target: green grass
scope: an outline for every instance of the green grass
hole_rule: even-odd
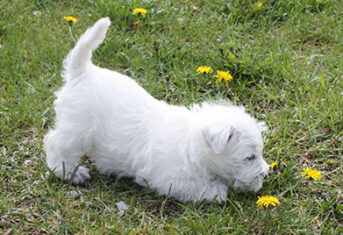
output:
[[[343,124],[343,36],[342,19],[343,0],[317,0],[263,1],[262,8],[254,10],[256,1],[252,0],[185,1],[159,0],[155,1],[99,0],[66,1],[42,0],[0,0],[0,181],[0,231],[12,234],[22,233],[97,234],[107,233],[156,234],[172,233],[191,234],[259,233],[276,234],[343,234],[343,196],[342,192]],[[95,53],[94,62],[98,65],[119,71],[135,79],[156,98],[175,104],[188,105],[210,99],[227,98],[236,103],[245,105],[248,111],[267,123],[269,131],[265,136],[265,146],[264,155],[267,162],[280,161],[280,166],[269,175],[262,190],[257,193],[241,194],[231,191],[225,204],[182,204],[170,198],[158,196],[155,192],[132,183],[129,179],[118,179],[102,176],[92,169],[92,179],[83,187],[61,182],[56,178],[44,176],[47,170],[42,143],[43,136],[53,124],[54,113],[53,108],[54,92],[62,86],[61,72],[63,59],[74,44],[69,33],[69,27],[62,17],[71,14],[80,21],[72,27],[75,38],[100,17],[109,16],[113,22],[105,42]],[[210,65],[215,70],[229,70],[234,78],[227,86],[218,84],[212,76],[201,76],[195,72],[199,65]],[[281,204],[267,213],[256,206],[257,197],[266,194],[278,196]],[[301,174],[304,167],[311,167],[321,171],[323,178],[317,182],[303,178]],[[149,12],[137,29],[132,25],[138,18],[131,13],[134,7],[146,8]],[[122,200],[131,207],[121,218],[114,204]],[[76,200],[65,195],[72,191],[78,191],[83,195]]]

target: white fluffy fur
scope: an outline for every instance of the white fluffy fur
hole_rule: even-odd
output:
[[[241,191],[258,191],[269,168],[262,156],[263,145],[261,135],[265,127],[244,111],[243,107],[234,106],[230,104],[206,103],[194,106],[190,109],[182,106],[174,106],[155,99],[133,80],[122,74],[98,67],[91,63],[92,52],[104,39],[110,22],[109,18],[103,18],[85,32],[64,62],[64,72],[65,84],[58,94],[55,102],[56,120],[54,129],[49,131],[44,140],[48,166],[60,178],[69,179],[74,171],[73,183],[81,183],[90,178],[87,168],[80,166],[75,170],[82,155],[87,155],[94,159],[96,167],[101,174],[132,177],[138,184],[152,188],[162,195],[170,195],[183,202],[203,200],[212,201],[215,197],[219,203],[226,200],[228,187],[232,186]]]

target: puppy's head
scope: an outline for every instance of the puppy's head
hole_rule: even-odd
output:
[[[239,191],[257,191],[262,187],[263,179],[268,175],[269,167],[262,156],[263,146],[261,132],[267,129],[263,122],[257,122],[255,119],[245,112],[243,107],[229,106],[215,106],[206,111],[211,113],[206,116],[206,120],[202,128],[202,132],[210,149],[209,159],[212,171],[219,177],[227,181],[227,183]]]

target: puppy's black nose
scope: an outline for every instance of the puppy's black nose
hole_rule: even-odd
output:
[[[267,177],[267,175],[264,175],[264,179],[268,178]]]

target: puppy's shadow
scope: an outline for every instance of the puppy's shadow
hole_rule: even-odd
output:
[[[201,211],[207,213],[219,212],[230,208],[234,210],[237,209],[237,204],[240,204],[241,202],[254,200],[256,195],[252,193],[244,194],[237,192],[231,188],[228,193],[228,197],[225,203],[221,204],[214,202],[194,202],[182,203],[171,197],[158,195],[156,191],[147,187],[140,186],[134,182],[132,178],[125,177],[119,178],[115,176],[108,176],[100,174],[95,168],[91,159],[84,156],[81,161],[81,165],[88,167],[90,170],[91,179],[80,185],[76,185],[71,182],[63,182],[51,173],[48,180],[55,183],[69,187],[77,187],[83,192],[87,192],[92,197],[97,197],[104,201],[108,205],[114,205],[116,202],[123,201],[133,207],[137,207],[144,208],[144,211],[153,215],[161,215],[178,218],[185,213],[197,213]]]

